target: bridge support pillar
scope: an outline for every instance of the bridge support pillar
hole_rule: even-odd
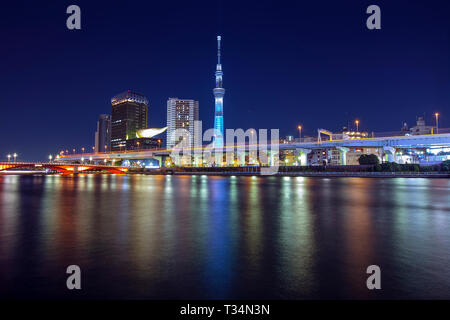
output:
[[[279,166],[279,152],[277,151],[275,152],[271,150],[268,151],[269,166]]]
[[[393,147],[387,146],[385,146],[383,147],[385,156],[385,161],[392,162],[398,162],[396,161],[395,152],[397,150]]]
[[[152,158],[157,160],[159,164],[159,167],[166,167],[166,156],[162,155],[163,156],[153,156]]]
[[[168,156],[161,156],[160,168],[161,167],[166,167],[167,165],[167,160]]]
[[[246,165],[245,156],[246,158],[245,150],[244,152],[239,152],[238,154],[239,164],[240,166],[244,166]]]
[[[202,155],[200,154],[194,154],[194,159],[193,166],[196,167],[200,167],[202,163]]]
[[[306,166],[307,164],[307,155],[312,151],[311,149],[297,148],[295,152],[299,159],[300,166]]]
[[[346,155],[349,150],[349,148],[343,147],[337,147],[338,152],[339,150],[340,156],[340,161],[341,165],[345,165],[347,164]]]
[[[223,157],[223,149],[221,148],[216,148],[214,151],[215,166],[218,167],[222,167]]]

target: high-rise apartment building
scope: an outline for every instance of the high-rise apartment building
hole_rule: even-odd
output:
[[[129,90],[115,96],[111,99],[112,107],[111,134],[111,150],[113,151],[126,150],[126,140],[137,138],[137,134],[138,130],[144,129],[148,128],[148,99],[141,94]]]
[[[111,115],[105,114],[101,114],[97,122],[97,130],[95,134],[95,152],[105,152],[110,151],[111,147]]]
[[[194,123],[199,120],[199,102],[194,100],[190,100],[174,98],[169,98],[167,102],[167,147],[171,148],[180,142],[181,138],[176,139],[175,130],[180,129],[186,129],[189,133],[189,143],[191,147],[194,145],[194,137],[195,131]]]

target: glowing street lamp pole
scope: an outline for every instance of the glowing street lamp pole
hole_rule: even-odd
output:
[[[53,159],[52,155],[49,155],[49,160],[51,164],[52,161],[52,157]]]
[[[14,160],[14,162],[16,162],[17,154],[15,153],[13,154]]]
[[[436,134],[438,134],[438,121],[439,113],[435,113],[436,121]]]
[[[302,127],[300,124],[298,127],[299,133],[299,137],[301,142],[301,135]]]
[[[359,132],[359,120],[355,120],[356,127],[356,131]]]
[[[7,155],[8,161],[9,162],[10,162],[11,154],[9,154]]]

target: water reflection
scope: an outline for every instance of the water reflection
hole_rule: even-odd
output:
[[[103,298],[213,298],[218,299],[241,298],[450,298],[450,232],[450,201],[448,197],[450,182],[444,179],[374,179],[352,178],[329,179],[293,177],[252,177],[79,175],[75,177],[54,176],[0,176],[0,295],[14,298],[25,297],[73,297],[64,287],[66,266],[77,263],[83,269],[83,291],[78,297]],[[373,263],[382,268],[382,291],[370,292],[365,288],[366,268]]]

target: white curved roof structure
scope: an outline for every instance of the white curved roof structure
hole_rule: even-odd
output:
[[[167,130],[168,127],[163,127],[165,128],[150,128],[146,129],[138,130],[136,134],[137,138],[150,138],[157,135],[162,133]]]

